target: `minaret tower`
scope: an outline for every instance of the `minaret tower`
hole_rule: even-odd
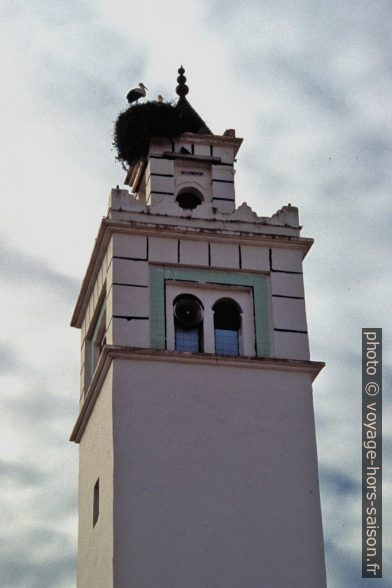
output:
[[[127,189],[112,189],[107,216],[102,220],[71,323],[81,330],[81,384],[80,409],[71,438],[80,448],[78,588],[324,588],[325,574],[312,391],[312,382],[324,364],[310,360],[304,298],[302,263],[314,240],[301,237],[297,207],[285,205],[271,217],[259,217],[246,203],[235,206],[234,162],[242,141],[231,128],[220,135],[213,134],[187,101],[186,77],[180,67],[177,88],[178,104],[146,102],[134,104],[117,119],[116,138],[120,156],[128,162]]]

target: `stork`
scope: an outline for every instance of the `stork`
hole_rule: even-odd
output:
[[[146,90],[148,90],[148,88],[146,88],[142,82],[140,82],[138,87],[135,88],[130,90],[127,95],[127,99],[130,104],[131,104],[136,101],[137,102],[141,97],[145,97],[146,95]]]
[[[156,102],[161,103],[162,103],[166,100],[164,98],[160,93],[157,97]]]

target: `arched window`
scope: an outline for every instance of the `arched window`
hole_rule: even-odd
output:
[[[241,309],[237,302],[229,298],[225,298],[217,301],[213,306],[214,316],[215,354],[239,356],[240,352],[240,340],[241,318]]]
[[[175,298],[173,304],[175,331],[175,349],[178,351],[195,352],[199,352],[203,351],[203,306],[199,299],[195,296],[190,294],[181,294]]]
[[[181,190],[178,194],[176,198],[176,202],[177,202],[179,206],[185,210],[193,210],[203,202],[203,197],[201,193],[197,190],[192,187],[188,187],[190,188],[185,188]]]

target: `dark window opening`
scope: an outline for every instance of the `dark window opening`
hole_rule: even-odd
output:
[[[87,389],[90,384],[96,367],[103,349],[106,343],[106,305],[105,300],[103,300],[96,320],[92,329],[91,335],[86,338],[86,375],[85,384]]]
[[[95,484],[93,494],[93,526],[95,526],[98,520],[99,516],[99,478],[98,478]]]
[[[186,210],[193,210],[202,203],[203,199],[201,195],[195,191],[194,192],[190,191],[184,191],[177,196],[176,201],[180,207]]]
[[[241,310],[238,304],[234,301],[230,299],[222,299],[213,305],[214,315],[215,352],[217,354],[237,356],[240,354],[240,339],[241,317]]]
[[[184,294],[177,297],[174,301],[175,342],[175,350],[180,351],[193,352],[195,353],[203,351],[203,306],[198,298],[189,294]]]

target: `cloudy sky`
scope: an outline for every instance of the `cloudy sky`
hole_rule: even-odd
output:
[[[323,518],[329,588],[357,587],[370,581],[361,579],[361,356],[361,327],[384,327],[385,389],[391,382],[390,349],[391,234],[392,138],[392,4],[385,0],[272,0],[256,1],[208,0],[188,1],[80,0],[3,0],[1,11],[0,58],[2,62],[1,127],[3,142],[0,162],[1,226],[2,327],[0,337],[1,387],[1,587],[69,588],[75,585],[76,541],[77,447],[68,442],[78,403],[79,333],[67,326],[111,187],[122,183],[124,174],[112,148],[113,121],[126,104],[125,95],[132,86],[143,80],[154,97],[159,93],[173,100],[177,68],[183,63],[190,88],[189,100],[216,134],[233,127],[244,140],[237,162],[237,202],[245,201],[262,216],[269,216],[288,201],[299,207],[304,236],[315,237],[315,244],[305,261],[305,283],[312,358],[328,363],[314,387]],[[391,406],[386,396],[384,412],[384,578],[376,586],[392,587],[391,536],[391,431]]]

